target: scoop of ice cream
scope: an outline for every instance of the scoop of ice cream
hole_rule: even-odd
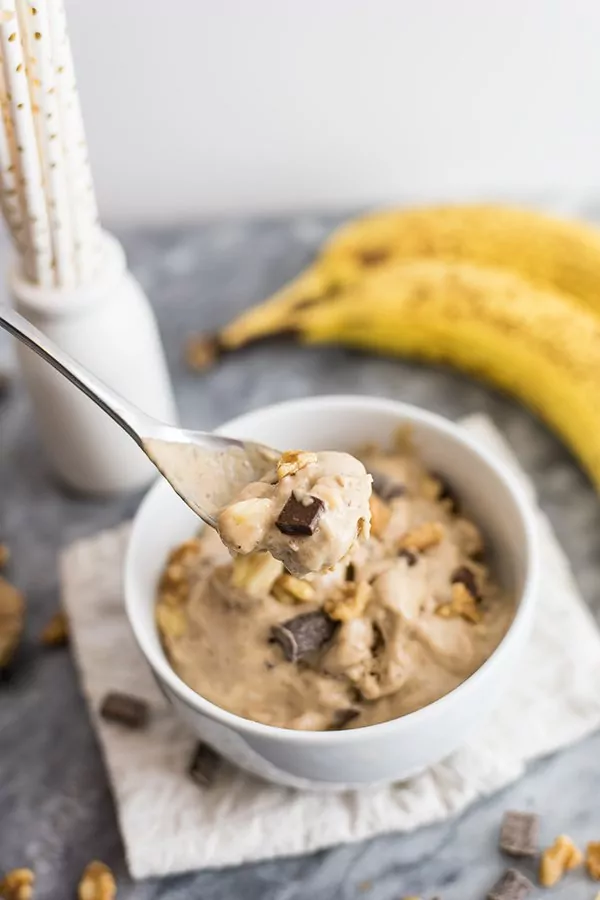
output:
[[[244,555],[265,549],[283,563],[290,573],[300,576],[330,569],[346,556],[358,538],[369,536],[371,479],[362,463],[347,453],[331,451],[318,452],[289,451],[280,458],[275,469],[260,481],[247,485],[233,502],[222,509],[218,517],[218,528],[221,539],[233,555]]]

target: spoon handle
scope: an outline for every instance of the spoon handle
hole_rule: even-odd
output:
[[[95,403],[135,440],[137,444],[143,447],[141,435],[157,424],[149,417],[66,353],[21,315],[10,308],[0,307],[0,326],[24,344],[54,368]]]

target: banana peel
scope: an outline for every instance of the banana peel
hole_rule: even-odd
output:
[[[419,258],[443,260],[447,262],[469,261],[515,272],[537,286],[570,294],[586,306],[600,314],[600,230],[587,223],[556,218],[536,211],[515,207],[489,204],[485,205],[452,205],[385,210],[353,220],[337,229],[325,244],[313,266],[256,310],[232,323],[222,334],[223,345],[232,349],[262,336],[264,327],[269,327],[274,318],[283,318],[286,309],[326,297],[359,281],[372,271],[400,261]]]
[[[580,303],[586,290],[591,295],[592,276],[588,271],[585,291],[580,279],[580,298],[531,283],[523,274],[461,260],[431,259],[386,260],[385,265],[371,264],[352,279],[347,266],[339,282],[327,281],[334,276],[326,250],[318,264],[270,300],[249,312],[220,332],[219,341],[224,348],[234,348],[255,339],[291,329],[305,343],[338,343],[371,351],[446,363],[498,386],[522,400],[560,434],[600,488],[600,318]],[[343,258],[351,244],[349,231],[345,238]],[[600,286],[600,243],[597,281]]]

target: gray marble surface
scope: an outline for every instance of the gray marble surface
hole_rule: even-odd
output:
[[[83,866],[93,857],[105,860],[117,872],[120,900],[201,898],[205,900],[334,900],[397,900],[405,895],[439,896],[445,900],[476,900],[482,898],[504,865],[495,848],[501,812],[508,807],[537,809],[543,816],[543,838],[549,840],[564,830],[580,841],[600,837],[600,734],[536,766],[513,788],[477,804],[460,818],[410,835],[393,835],[307,857],[133,884],[127,874],[109,787],[68,651],[42,652],[37,643],[39,631],[58,603],[57,550],[73,539],[118,522],[135,511],[138,496],[103,502],[85,500],[62,493],[52,481],[38,444],[28,403],[17,378],[12,395],[0,414],[0,537],[13,547],[12,578],[25,591],[29,602],[26,639],[13,673],[0,688],[0,870],[27,864],[37,869],[39,900],[69,900]],[[337,218],[307,216],[265,221],[223,221],[190,227],[121,231],[132,269],[149,293],[158,313],[184,423],[209,428],[240,412],[273,401],[310,394],[353,392],[401,398],[455,418],[470,412],[486,411],[506,434],[536,484],[542,506],[548,512],[572,562],[584,597],[599,617],[600,506],[592,488],[562,445],[518,404],[453,372],[339,350],[304,349],[281,342],[253,348],[225,360],[215,370],[200,376],[187,371],[181,359],[182,341],[191,329],[211,329],[273,290],[303,267]],[[550,895],[558,900],[593,900],[596,887],[580,875],[572,876]],[[0,341],[0,364],[11,359],[7,340]],[[579,211],[593,218],[598,208],[579,206]]]

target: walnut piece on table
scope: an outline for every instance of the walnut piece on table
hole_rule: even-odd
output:
[[[86,867],[79,882],[78,891],[78,900],[114,900],[116,893],[116,883],[112,872],[108,866],[99,861],[92,861]]]
[[[65,646],[68,642],[69,635],[68,622],[66,615],[63,611],[59,611],[53,615],[44,628],[40,637],[41,642],[44,646],[53,647]]]
[[[571,839],[565,835],[559,835],[553,844],[542,853],[540,864],[539,879],[541,885],[545,887],[551,887],[560,881],[566,872],[579,866],[583,861],[583,855]]]
[[[24,626],[25,610],[25,602],[22,594],[9,582],[0,576],[0,670],[8,665],[11,661],[19,643]]]
[[[33,896],[33,888],[35,881],[35,876],[32,870],[25,868],[16,868],[6,873],[0,882],[0,897],[3,900],[30,900]]]

